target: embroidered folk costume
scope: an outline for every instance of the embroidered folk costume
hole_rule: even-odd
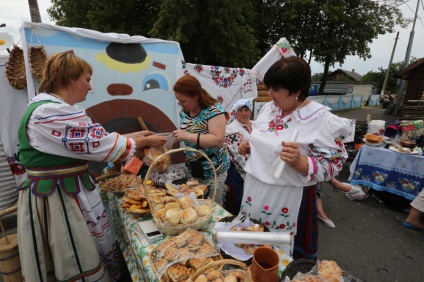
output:
[[[295,236],[297,219],[303,191],[303,187],[312,185],[318,182],[328,181],[335,175],[334,171],[339,171],[348,156],[343,145],[343,140],[351,133],[354,122],[346,119],[340,118],[331,113],[328,107],[312,101],[308,104],[298,108],[290,114],[283,117],[279,109],[271,102],[264,105],[257,118],[252,124],[252,131],[249,142],[251,153],[245,167],[246,175],[241,209],[251,217],[257,219],[275,231],[289,232]],[[309,172],[306,177],[301,174],[293,168],[287,165],[280,178],[274,178],[273,173],[277,162],[282,160],[278,157],[282,147],[281,141],[289,141],[294,128],[300,131],[296,142],[300,147],[300,154],[308,157]],[[293,250],[293,245],[286,252],[291,255]]]
[[[27,168],[27,180],[17,187],[19,192],[18,235],[22,266],[22,271],[27,281],[75,281],[81,279],[85,281],[118,281],[120,274],[120,263],[117,247],[111,232],[105,209],[94,184],[88,172],[88,160],[110,162],[127,159],[133,155],[136,146],[133,140],[115,133],[107,133],[103,127],[91,121],[83,108],[77,105],[72,106],[49,94],[41,93],[32,99],[22,119],[19,130],[19,159]]]

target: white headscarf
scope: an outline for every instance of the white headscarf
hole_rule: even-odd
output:
[[[235,102],[232,108],[232,112],[234,112],[234,113],[240,108],[244,106],[246,106],[251,112],[253,109],[253,99],[255,98],[251,98],[247,99],[240,99]]]

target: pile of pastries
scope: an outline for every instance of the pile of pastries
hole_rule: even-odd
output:
[[[122,201],[121,206],[124,209],[128,212],[141,215],[142,214],[146,214],[150,212],[150,211],[147,200],[144,195],[144,193],[140,190],[127,190],[129,191],[125,191],[125,193],[121,200]]]
[[[199,180],[195,179],[190,179],[190,180],[185,183],[186,184],[181,184],[178,189],[173,185],[168,183],[164,185],[168,191],[168,193],[174,196],[180,193],[188,194],[192,192],[196,195],[196,197],[201,198],[204,196],[208,189],[208,185],[200,183]]]
[[[125,174],[125,173],[112,178],[111,178],[105,181],[100,182],[99,186],[100,188],[108,190],[119,193],[123,193],[126,189],[131,188],[133,188],[139,186],[142,182],[140,178],[133,174]]]
[[[152,251],[150,255],[150,259],[155,270],[158,276],[161,277],[161,281],[171,281],[173,282],[184,281],[190,277],[197,270],[210,262],[212,262],[223,258],[219,253],[204,237],[204,235],[199,232],[192,229],[188,229],[176,237],[171,237]],[[206,271],[206,274],[218,269],[212,268]]]
[[[194,282],[244,282],[246,278],[244,271],[235,269],[236,270],[230,271],[223,271],[221,272],[216,270],[211,272],[207,274],[202,274],[198,276]]]
[[[250,227],[245,228],[237,226],[232,227],[231,230],[232,231],[241,231],[260,232],[264,232],[264,226],[260,224],[254,223],[255,224],[248,226]],[[254,250],[260,245],[248,244],[235,244],[236,246],[241,248],[244,249],[245,253],[248,254],[253,254]]]
[[[309,274],[311,273],[301,276],[303,277],[296,278],[297,274],[291,282],[338,282],[342,281],[343,272],[341,268],[339,267],[335,261],[327,260],[323,260],[319,263],[318,268],[318,273],[317,275]]]
[[[196,199],[194,201],[189,195],[185,195],[181,197],[167,196],[151,196],[149,191],[149,199],[153,202],[154,210],[154,215],[156,219],[160,222],[171,226],[175,226],[181,224],[190,224],[202,220],[207,216],[211,214],[212,210],[211,206],[207,204],[199,204]]]

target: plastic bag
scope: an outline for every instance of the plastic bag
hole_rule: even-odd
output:
[[[192,229],[187,229],[186,231],[175,237],[171,237],[153,250],[150,257],[152,264],[155,269],[157,275],[160,279],[164,275],[169,276],[172,280],[170,281],[178,281],[187,279],[192,273],[208,263],[222,258],[219,253],[210,242],[206,239],[202,233]]]
[[[153,163],[154,160],[164,153],[170,150],[175,142],[175,138],[173,137],[172,133],[159,133],[156,135],[160,135],[165,137],[169,140],[165,143],[163,147],[146,149],[145,152],[145,156],[143,159],[143,163],[149,166]],[[152,169],[157,172],[161,173],[165,172],[168,168],[168,167],[171,162],[171,158],[170,154],[166,154],[168,155],[163,156],[155,165]]]

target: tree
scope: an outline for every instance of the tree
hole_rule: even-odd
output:
[[[103,0],[90,0],[90,9],[88,10],[89,28],[102,32],[107,32],[126,33],[132,35],[141,35],[147,37],[149,32],[152,28],[154,23],[158,16],[160,8],[161,0],[146,0],[142,1],[134,0],[107,1]]]
[[[368,44],[379,35],[388,32],[392,32],[395,25],[403,25],[407,22],[396,5],[401,0],[384,0],[380,1],[364,0],[299,0],[285,1],[281,0],[280,17],[281,24],[279,28],[280,34],[284,33],[290,42],[294,45],[297,53],[304,57],[308,50],[315,60],[324,64],[323,80],[320,86],[319,95],[323,94],[329,67],[337,63],[342,64],[348,55],[357,55],[365,60],[371,56]]]
[[[90,28],[88,17],[88,11],[90,7],[90,1],[82,0],[51,0],[52,5],[47,11],[52,21],[54,21],[57,25],[71,27]]]
[[[386,86],[386,90],[388,90],[392,93],[397,93],[399,87],[398,82],[396,76],[401,70],[403,70],[404,61],[400,61],[402,62],[397,62],[392,64],[389,72],[388,81]],[[361,81],[368,82],[372,82],[376,84],[381,89],[382,89],[386,74],[387,70],[382,67],[378,67],[378,71],[371,71],[367,73],[362,77]],[[420,59],[412,56],[410,65],[419,60]]]
[[[237,0],[228,1],[224,0],[205,1],[193,0],[163,0],[158,20],[155,23],[153,28],[149,33],[150,36],[179,42],[186,61],[196,63],[237,67],[251,67],[260,59],[257,39],[255,37],[256,32],[255,27],[255,21],[258,15],[254,9],[253,1]]]

